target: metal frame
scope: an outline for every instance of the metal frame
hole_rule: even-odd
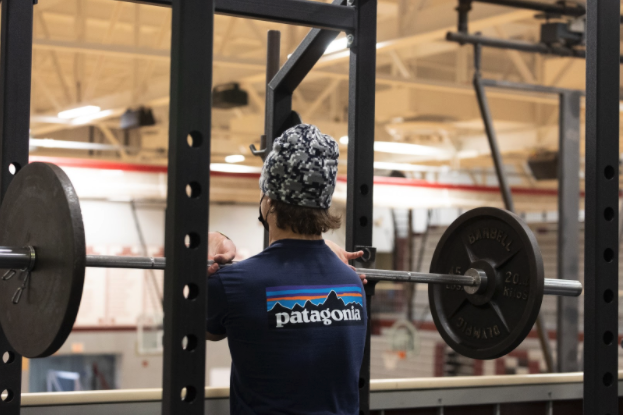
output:
[[[579,243],[578,239],[579,221],[578,213],[579,209],[579,186],[580,116],[582,91],[528,84],[524,84],[497,80],[481,79],[477,82],[482,86],[538,93],[555,94],[559,96],[559,103],[558,210],[559,214],[557,258],[557,274],[559,279],[565,279],[575,281],[579,280],[578,267]],[[572,372],[578,370],[578,338],[579,334],[578,313],[578,299],[563,299],[558,300],[557,323],[557,355],[556,368],[558,372]]]
[[[310,31],[285,63],[273,77],[267,86],[266,95],[265,128],[265,149],[272,149],[273,138],[279,136],[291,124],[292,110],[292,95],[294,91],[300,84],[313,67],[323,55],[328,45],[338,36],[339,32],[332,30],[314,28]],[[354,9],[344,6],[345,0],[334,0],[331,6],[347,9]],[[263,157],[267,156],[266,152]]]
[[[2,0],[0,63],[0,202],[4,196],[13,177],[9,170],[11,163],[18,168],[28,163],[32,53],[33,21],[33,0]],[[10,391],[11,400],[7,401],[0,401],[0,412],[4,415],[16,415],[20,413],[21,393],[22,359],[10,345],[0,327],[0,393],[5,390]],[[12,358],[7,365],[1,360],[5,352],[9,352]]]
[[[507,49],[559,56],[577,58],[585,58],[587,53],[583,50],[557,46],[552,46],[541,43],[535,43],[513,40],[500,39],[471,34],[460,32],[448,32],[446,35],[446,40],[456,42],[462,44],[478,44],[489,47]]]
[[[355,31],[356,25],[356,14],[354,9],[342,7],[338,5],[304,0],[214,0],[215,8],[215,13],[238,17],[318,28],[349,32]],[[134,3],[147,4],[157,6],[171,7],[173,0],[120,0]]]
[[[352,250],[355,245],[370,245],[372,236],[372,195],[376,50],[376,20],[377,0],[357,0],[344,7],[345,0],[336,0],[331,4],[298,0],[136,0],[140,3],[172,7],[170,145],[165,244],[166,257],[164,310],[165,318],[162,414],[199,414],[204,412],[204,400],[198,396],[205,383],[205,345],[203,339],[206,298],[205,270],[209,204],[210,125],[212,72],[213,19],[214,13],[315,27],[267,87],[266,149],[272,147],[271,137],[277,136],[292,118],[292,93],[323,54],[328,45],[340,31],[348,31],[351,42],[349,129],[349,156],[348,203],[351,207],[347,220],[347,248]],[[8,105],[3,106],[2,138],[5,134],[12,140],[2,140],[2,171],[8,170],[8,163],[26,164],[28,160],[28,130],[29,126],[32,36],[32,0],[4,0],[2,18],[2,52],[0,74],[4,88],[3,103],[11,102],[10,117]],[[9,381],[8,386],[20,396],[21,360],[16,355],[18,364],[0,366],[0,382]],[[362,370],[362,413],[369,414],[369,346]],[[202,194],[195,198],[186,196],[186,185],[193,182],[197,184]],[[183,350],[182,341],[186,336],[193,350]],[[13,400],[14,414],[19,414],[19,397]],[[11,177],[1,174],[4,192]],[[184,289],[189,287],[189,297],[185,299]],[[194,144],[187,143],[188,136]]]
[[[499,5],[503,6],[519,8],[533,10],[551,14],[579,17],[586,14],[586,8],[581,4],[555,3],[553,4],[527,0],[469,0],[469,1]]]
[[[618,413],[617,389],[612,383],[616,384],[618,364],[618,236],[619,170],[619,72],[620,0],[587,1],[586,119],[585,228],[585,260],[584,355],[584,413],[590,415]]]
[[[209,166],[213,21],[214,13],[315,27],[271,82],[271,122],[267,124],[267,137],[274,137],[291,113],[291,94],[339,31],[355,34],[350,40],[348,183],[346,248],[352,250],[357,246],[369,246],[372,241],[372,198],[377,0],[356,0],[353,7],[342,7],[342,0],[329,4],[296,0],[136,0],[140,3],[173,7],[169,182],[166,236],[167,267],[165,273],[165,344],[162,411],[167,414],[203,414],[203,400],[196,394],[203,389],[205,378],[205,345],[202,340],[205,309],[205,279],[188,276],[203,276],[205,271],[209,194]],[[618,292],[617,256],[607,260],[618,244],[618,229],[609,222],[617,219],[618,185],[618,89],[611,87],[619,82],[619,4],[617,0],[588,2],[587,91],[586,257],[585,270],[587,285],[585,324],[585,413],[590,414],[617,413],[617,388],[607,383],[616,383],[617,341],[606,344],[610,333],[616,340],[618,304],[609,297]],[[28,158],[28,135],[32,45],[32,0],[3,0],[2,5],[2,32],[0,84],[2,98],[0,116],[0,195],[10,183],[8,164],[26,165]],[[17,392],[11,402],[3,405],[3,414],[19,414],[21,359],[17,356],[12,364],[0,366],[0,382]],[[361,414],[369,414],[369,350],[368,346],[361,373]],[[185,195],[185,185],[192,181],[199,183],[203,194],[194,200]],[[182,349],[182,337],[193,334],[198,340],[193,352]],[[180,399],[181,388],[194,387],[195,399],[190,404]],[[194,284],[190,291],[196,298],[190,302],[181,295],[186,284]],[[197,148],[187,146],[186,139],[190,132],[201,143]],[[186,248],[183,238],[192,233],[191,243],[196,249]],[[369,286],[367,300],[371,300],[374,286]],[[0,346],[8,346],[0,335]]]
[[[205,386],[205,316],[207,307],[206,282],[209,199],[212,83],[212,64],[214,5],[213,0],[177,0],[173,2],[171,53],[171,86],[167,206],[165,230],[165,251],[167,259],[164,280],[164,315],[163,390],[162,413],[169,415],[187,414],[192,415],[204,415],[204,400],[201,396]],[[186,187],[190,183],[200,194],[188,197]],[[187,339],[187,346],[183,348],[183,339]]]
[[[377,0],[357,0],[356,7],[356,34],[350,44],[348,128],[347,200],[346,221],[346,249],[353,252],[357,246],[371,246],[373,227],[373,193],[375,118],[376,56],[377,21]],[[374,294],[374,283],[369,282],[365,288],[368,320],[364,353],[359,382],[360,390],[360,415],[369,415],[370,411],[371,301]],[[374,266],[373,257],[361,265],[369,267]]]
[[[468,33],[468,17],[473,2],[478,2],[510,7],[532,10],[543,12],[546,16],[555,17],[563,16],[580,17],[586,15],[586,7],[582,4],[570,4],[563,2],[553,3],[545,3],[529,0],[459,0],[459,4],[456,10],[458,14],[457,32],[448,32],[445,40],[466,44],[481,45],[491,47],[567,57],[586,59],[586,50],[542,43],[535,43],[486,37],[482,36],[478,33],[474,35]],[[619,56],[620,62],[623,63],[623,56]],[[623,24],[623,15],[619,19]]]

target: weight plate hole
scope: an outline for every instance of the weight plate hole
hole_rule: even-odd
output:
[[[190,334],[183,337],[182,342],[182,346],[183,350],[187,351],[191,351],[195,349],[197,345],[197,338],[193,335]]]
[[[190,198],[196,198],[200,195],[201,191],[201,186],[196,182],[192,182],[186,185],[186,195]]]
[[[614,337],[612,332],[608,331],[606,331],[603,336],[603,340],[606,345],[611,345]]]
[[[604,301],[607,303],[609,303],[613,301],[614,295],[613,291],[609,290],[606,290],[604,293]]]
[[[615,170],[613,166],[607,165],[604,170],[604,175],[606,179],[610,180],[614,178],[615,174]]]
[[[187,402],[191,402],[195,399],[196,393],[196,391],[194,387],[190,386],[187,386],[182,388],[180,395],[182,401]]]
[[[195,148],[200,146],[202,142],[202,138],[201,134],[197,131],[191,131],[187,136],[187,143],[189,147]]]
[[[20,170],[21,166],[17,163],[11,163],[8,168],[10,174],[13,175],[14,175]]]
[[[603,383],[605,386],[609,386],[612,385],[613,381],[613,377],[611,373],[608,372],[604,374],[603,379]]]
[[[363,217],[360,217],[359,221],[361,226],[363,227],[367,226],[368,220],[366,216],[361,216]]]
[[[612,249],[608,248],[604,251],[604,258],[606,262],[612,262],[612,261],[614,258],[614,253]]]
[[[604,217],[607,221],[611,221],[614,217],[614,210],[611,208],[609,207],[604,210]]]
[[[198,247],[200,243],[200,239],[198,234],[194,233],[190,233],[185,236],[184,242],[186,247],[190,249],[193,249]]]
[[[183,291],[184,298],[189,300],[193,300],[198,297],[199,290],[198,286],[194,284],[188,284],[184,286]]]
[[[10,352],[11,351],[5,351],[7,352],[3,353],[2,358],[3,363],[8,364],[13,362],[15,357],[14,353]]]
[[[4,389],[0,394],[0,400],[4,402],[10,402],[13,398],[13,393],[12,391],[8,389]]]

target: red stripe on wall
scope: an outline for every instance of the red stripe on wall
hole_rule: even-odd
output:
[[[63,167],[69,167],[127,171],[134,172],[157,173],[167,173],[167,166],[161,165],[140,164],[120,162],[111,160],[85,159],[60,157],[31,156],[29,162],[46,162],[56,164]],[[383,177],[374,176],[374,185],[387,185],[446,190],[469,191],[473,192],[500,193],[499,187],[493,186],[461,185],[456,185],[441,183],[430,182],[423,180],[401,178]],[[519,195],[528,195],[557,196],[558,193],[556,189],[536,189],[517,187],[512,187],[512,193]],[[214,171],[210,174],[215,177],[225,177],[255,179],[259,179],[260,173],[238,173],[218,172]],[[346,183],[346,176],[338,176],[337,181]],[[582,197],[585,194],[581,192]]]

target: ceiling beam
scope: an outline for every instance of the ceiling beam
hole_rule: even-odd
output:
[[[33,48],[37,50],[48,50],[92,54],[131,59],[136,58],[150,59],[166,61],[170,61],[170,50],[156,49],[152,48],[120,45],[70,41],[41,39],[35,39],[33,42]],[[214,64],[217,65],[247,69],[265,70],[265,61],[261,60],[241,59],[232,57],[214,56]]]

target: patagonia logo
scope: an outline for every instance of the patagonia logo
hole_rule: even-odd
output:
[[[270,287],[266,288],[267,308],[270,327],[278,329],[285,328],[303,328],[313,326],[320,326],[325,327],[330,326],[359,325],[363,324],[363,297],[361,288],[353,283],[348,285],[320,286],[290,286]]]

